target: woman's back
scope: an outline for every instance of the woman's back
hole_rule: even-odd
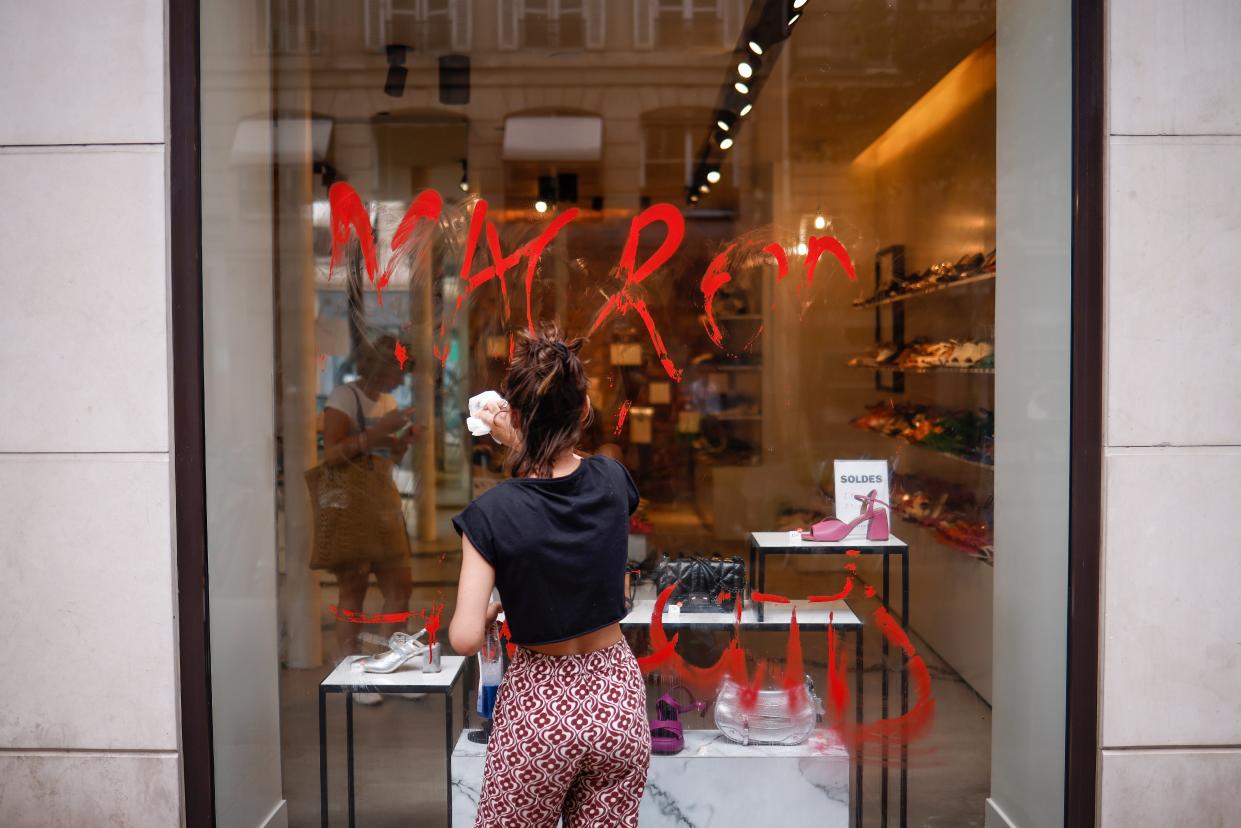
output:
[[[455,528],[467,537],[496,571],[496,582],[514,643],[527,646],[551,644],[581,636],[619,621],[625,615],[623,582],[626,564],[628,516],[637,505],[638,493],[626,469],[614,460],[597,456],[582,459],[575,471],[560,477],[510,479],[489,490],[453,520]]]

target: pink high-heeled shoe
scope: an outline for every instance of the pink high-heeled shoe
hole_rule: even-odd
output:
[[[834,542],[844,540],[860,523],[867,522],[867,539],[871,541],[887,541],[890,535],[888,511],[877,506],[877,491],[873,490],[866,496],[854,496],[863,504],[861,512],[858,517],[847,523],[835,517],[827,518],[812,525],[809,531],[801,533],[802,539],[807,541]]]

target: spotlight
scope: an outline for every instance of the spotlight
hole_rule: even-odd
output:
[[[790,17],[787,25],[791,28],[795,22],[800,18],[800,14],[795,14]]]
[[[753,67],[746,61],[738,62],[737,71],[740,76],[745,79],[749,79],[753,74]]]
[[[698,189],[700,193],[709,193],[710,189],[709,185],[704,183],[700,185]]]
[[[794,10],[802,8],[809,0],[793,0],[792,7]]]
[[[467,159],[463,159],[460,161],[462,172],[459,186],[462,192],[469,192],[468,171],[468,163]]]
[[[719,182],[721,178],[721,174],[719,170],[713,169],[708,171],[706,177],[708,182],[712,184]]]
[[[739,117],[744,117],[750,112],[752,108],[752,104],[747,103],[747,104],[743,106],[739,113]]]
[[[726,132],[730,130],[730,125],[722,119],[717,121],[717,126],[722,130]]]
[[[826,227],[826,221],[825,217],[821,214],[817,214],[814,219],[814,225],[815,229],[821,230]]]
[[[763,49],[756,41],[750,40],[748,46],[752,53],[760,57],[763,53]]]
[[[732,147],[734,143],[733,138],[727,137],[719,142],[719,146],[721,150],[726,150]]]
[[[744,83],[739,81],[733,85],[736,91],[743,95],[747,95],[750,91],[748,86]]]
[[[692,194],[689,198],[690,203],[696,204],[699,200],[699,196],[696,194]]]
[[[804,242],[802,242],[797,245],[797,254],[803,256],[807,255],[808,251],[808,245]]]
[[[537,200],[534,204],[535,211],[541,214],[547,212],[548,208],[547,202],[542,200]]]
[[[462,180],[459,185],[460,189],[464,192],[468,192],[469,188],[468,181]]]

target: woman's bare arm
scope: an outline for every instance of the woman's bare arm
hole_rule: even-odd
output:
[[[487,627],[494,621],[501,608],[499,603],[489,601],[496,581],[494,570],[473,545],[467,536],[462,536],[462,560],[456,605],[449,629],[449,640],[455,652],[461,655],[472,656],[481,649],[485,640]]]

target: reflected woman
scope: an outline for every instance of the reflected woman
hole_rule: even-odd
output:
[[[402,384],[405,372],[413,366],[402,367],[395,355],[397,340],[390,336],[382,336],[358,349],[356,361],[358,379],[335,387],[325,403],[323,427],[326,463],[335,466],[363,463],[390,483],[394,493],[397,486],[391,477],[391,466],[399,461],[416,435],[409,423],[413,408],[399,409],[390,392]],[[366,515],[367,530],[361,540],[335,553],[335,560],[347,562],[330,567],[338,582],[338,608],[351,612],[361,612],[372,571],[383,596],[383,614],[407,612],[412,589],[410,549],[398,494],[381,502],[365,504],[365,509],[384,509],[384,514]],[[342,656],[359,652],[358,635],[361,625],[336,619],[336,637]],[[379,702],[378,694],[361,694],[354,697],[363,704]],[[403,625],[389,624],[380,629],[386,637]]]
[[[498,440],[509,447],[510,478],[484,493],[452,521],[462,538],[463,559],[456,608],[448,633],[455,651],[471,656],[481,647],[488,627],[503,609],[516,651],[498,693],[476,826],[554,826],[561,817],[570,826],[636,826],[650,759],[650,735],[645,714],[645,688],[639,668],[617,622],[624,616],[628,518],[639,502],[637,489],[624,466],[609,458],[575,453],[589,410],[585,369],[579,355],[584,339],[564,340],[554,327],[536,335],[522,335],[515,347],[501,390],[508,407],[496,403],[480,414]],[[490,603],[493,586],[498,588],[502,603]]]

